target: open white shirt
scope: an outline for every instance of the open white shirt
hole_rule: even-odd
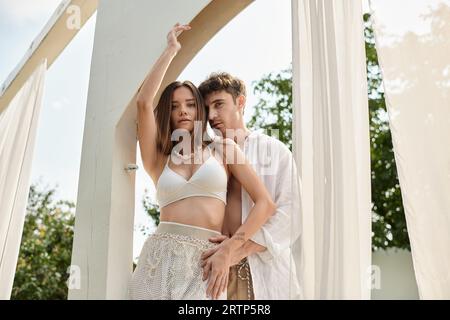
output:
[[[256,300],[301,299],[303,295],[297,276],[296,266],[291,251],[291,245],[300,237],[301,215],[300,199],[301,193],[301,183],[297,173],[296,166],[291,152],[281,141],[259,132],[253,132],[246,138],[243,148],[245,155],[266,187],[277,207],[276,212],[250,240],[268,248],[262,252],[251,254],[248,258],[253,283],[254,295]],[[242,224],[247,218],[250,210],[254,204],[247,192],[242,187]]]

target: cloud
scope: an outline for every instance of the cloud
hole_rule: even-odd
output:
[[[0,0],[0,11],[2,16],[9,19],[14,22],[19,24],[31,22],[32,23],[38,22],[46,18],[48,19],[57,7],[62,0]]]

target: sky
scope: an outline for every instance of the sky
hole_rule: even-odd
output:
[[[48,70],[46,77],[44,97],[38,125],[36,141],[32,165],[32,183],[38,183],[44,188],[56,188],[55,200],[63,199],[76,202],[77,196],[82,143],[92,49],[94,45],[95,14],[85,25]],[[257,100],[252,91],[252,83],[267,74],[287,68],[291,62],[291,29],[290,0],[257,0],[242,12],[218,33],[197,55],[180,75],[179,79],[192,81],[197,85],[213,71],[226,71],[239,77],[247,83],[248,101],[246,112],[246,119],[250,119],[252,106],[256,104]],[[30,44],[43,28],[60,2],[59,0],[0,0],[0,83],[2,83],[22,58]],[[154,227],[152,220],[146,215],[141,202],[146,187],[152,195],[154,191],[154,184],[142,168],[136,173],[135,224],[133,256],[137,257],[145,239],[140,229],[143,225],[151,231]],[[137,148],[137,164],[141,168],[139,148]]]

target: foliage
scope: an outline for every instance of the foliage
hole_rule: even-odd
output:
[[[31,185],[29,194],[27,210],[13,287],[11,299],[67,299],[67,280],[69,275],[66,271],[70,265],[74,223],[74,204],[68,201],[59,201],[53,204],[54,189],[43,191],[38,190],[36,185]]]

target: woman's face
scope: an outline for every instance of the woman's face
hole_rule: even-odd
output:
[[[194,122],[196,118],[197,114],[197,108],[195,99],[190,89],[182,85],[173,92],[172,106],[171,117],[171,126],[173,130],[178,129],[185,129],[191,132],[194,130]]]

